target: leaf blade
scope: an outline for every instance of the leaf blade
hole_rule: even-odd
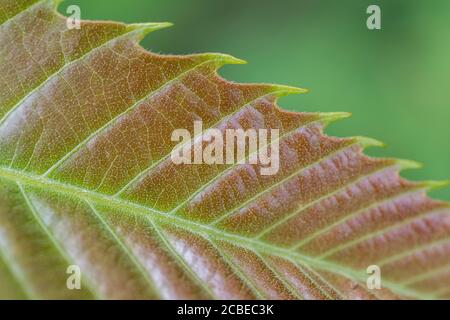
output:
[[[339,115],[291,113],[277,109],[277,96],[304,91],[276,85],[236,84],[221,79],[215,71],[225,63],[243,63],[237,59],[223,55],[160,56],[143,51],[136,43],[144,33],[167,25],[126,26],[121,24],[90,22],[83,26],[81,35],[74,30],[64,42],[65,48],[74,48],[73,39],[94,39],[98,46],[81,45],[82,52],[69,51],[69,59],[39,63],[38,52],[17,45],[10,37],[12,25],[32,25],[38,12],[50,18],[40,27],[48,30],[49,49],[64,31],[64,18],[57,15],[49,1],[40,1],[0,26],[0,38],[5,45],[1,56],[30,56],[34,67],[22,72],[23,80],[2,86],[0,108],[3,119],[0,123],[0,182],[6,191],[11,183],[22,185],[0,201],[0,232],[6,230],[13,197],[20,207],[40,208],[27,218],[44,240],[60,249],[49,255],[56,260],[64,256],[82,265],[92,295],[102,298],[376,298],[410,297],[423,298],[446,296],[448,284],[447,260],[450,229],[448,205],[414,193],[407,199],[391,199],[393,193],[426,188],[426,184],[406,182],[397,175],[406,162],[389,159],[371,159],[362,154],[364,147],[379,143],[359,138],[339,139],[323,135],[324,126]],[[281,132],[281,172],[274,177],[263,177],[257,173],[260,165],[174,166],[168,157],[175,146],[170,140],[171,129],[189,127],[195,119],[202,119],[209,128],[278,128]],[[40,246],[29,235],[30,247],[21,246],[11,261],[20,261],[14,269],[24,273],[34,292],[44,297],[60,297],[68,294],[61,277],[47,280],[54,285],[54,291],[42,290],[42,276],[32,275],[45,264],[40,259],[34,268],[24,261],[21,253]],[[364,289],[366,275],[364,266],[379,261],[369,254],[376,243],[388,267],[382,282],[385,287],[380,293]],[[397,229],[394,217],[405,218],[399,212],[414,213],[421,208],[439,208],[440,214],[424,211],[424,219],[404,229]],[[370,210],[384,200],[391,218],[384,223]],[[17,62],[12,68],[3,57],[0,68],[18,76]],[[403,276],[392,266],[414,260]],[[9,0],[0,3],[3,12],[16,11]],[[420,248],[438,239],[439,249]],[[386,226],[397,232],[389,236],[391,243],[386,243]],[[60,275],[66,262],[59,261],[55,266]],[[20,234],[24,226],[18,222],[14,231]],[[366,248],[350,249],[361,244],[366,236]],[[100,29],[111,38],[94,35]],[[348,233],[351,223],[361,229]],[[326,215],[316,213],[322,207],[328,210]],[[17,202],[18,193],[29,196]],[[417,271],[420,266],[428,269],[424,274]],[[17,238],[9,236],[10,243],[17,243]],[[310,218],[304,221],[300,213]],[[10,246],[0,246],[6,252]],[[105,272],[113,274],[113,281]]]

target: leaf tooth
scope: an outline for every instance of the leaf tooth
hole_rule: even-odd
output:
[[[381,141],[369,137],[359,136],[354,137],[354,138],[362,147],[364,149],[371,147],[384,147],[387,145]]]
[[[419,162],[411,160],[403,159],[394,159],[395,162],[398,166],[400,170],[400,171],[412,169],[419,169],[423,167],[423,164]]]
[[[352,115],[351,113],[347,112],[326,112],[324,113],[318,113],[319,120],[326,126],[334,122],[351,117]]]
[[[217,61],[219,65],[230,64],[247,64],[247,61],[240,59],[228,54],[216,53],[212,52],[214,53],[209,53],[201,54],[204,56],[208,58],[208,60],[213,60]]]
[[[138,41],[141,41],[145,36],[151,32],[173,26],[173,24],[169,22],[158,22],[156,23],[139,23],[131,24],[127,25],[127,30],[135,36]]]
[[[310,91],[307,89],[297,87],[282,85],[272,84],[270,85],[273,91],[272,95],[277,97],[281,97],[293,94],[300,94],[307,93]]]
[[[426,181],[420,182],[424,185],[425,189],[429,191],[439,189],[445,188],[449,186],[450,184],[450,180],[444,180],[440,181],[428,180],[430,181]]]

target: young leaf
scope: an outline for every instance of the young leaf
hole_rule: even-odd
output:
[[[368,158],[361,150],[380,143],[366,138],[338,138],[326,136],[322,130],[329,123],[348,114],[291,113],[280,110],[275,103],[277,97],[305,90],[269,84],[236,84],[220,78],[215,71],[224,64],[244,63],[230,56],[210,53],[185,56],[164,56],[145,51],[138,44],[145,34],[170,25],[165,23],[127,25],[111,22],[81,22],[81,29],[68,29],[66,19],[56,12],[54,0],[0,0],[0,298],[145,299],[253,299],[325,299],[450,298],[450,213],[449,204],[429,199],[424,192],[442,184],[433,182],[412,183],[398,176],[399,170],[417,167],[415,162]],[[177,143],[171,141],[171,133],[178,128],[192,129],[196,120],[202,120],[204,128],[279,129],[280,170],[274,175],[260,175],[261,164],[175,165],[170,156]],[[381,289],[369,289],[366,284],[372,265],[380,269]]]

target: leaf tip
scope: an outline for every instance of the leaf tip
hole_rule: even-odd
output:
[[[219,61],[222,64],[247,64],[247,61],[235,57],[231,55],[218,53],[208,53],[207,56],[211,59]]]
[[[348,118],[352,116],[352,114],[348,112],[327,112],[325,113],[319,113],[318,115],[321,121],[326,125],[327,125],[333,122]]]
[[[411,160],[400,159],[396,159],[395,161],[398,166],[399,166],[400,170],[419,169],[423,167],[423,164],[419,162]]]
[[[387,146],[382,142],[376,139],[371,138],[362,136],[358,136],[354,138],[356,139],[356,140],[363,148],[364,149],[370,147],[383,147]]]
[[[142,40],[145,36],[151,32],[173,26],[173,23],[167,22],[161,22],[157,23],[138,23],[126,25],[129,32],[134,32],[139,40]]]
[[[278,97],[280,97],[293,94],[300,94],[307,93],[310,91],[307,89],[297,87],[281,85],[272,85],[272,87],[274,91],[272,94]]]
[[[429,181],[424,181],[423,183],[426,189],[429,190],[433,190],[445,188],[449,186],[450,184],[450,180],[437,181],[431,180]]]

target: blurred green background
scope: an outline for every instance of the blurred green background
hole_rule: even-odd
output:
[[[389,146],[384,149],[369,149],[368,154],[413,159],[426,165],[423,169],[406,172],[402,175],[412,179],[450,179],[450,0],[425,1],[421,0],[284,0],[273,1],[251,0],[113,0],[65,0],[59,9],[63,14],[69,4],[76,4],[80,6],[83,19],[103,19],[127,22],[147,22],[170,21],[176,23],[173,28],[153,33],[144,40],[143,45],[154,52],[181,54],[212,51],[228,53],[248,61],[249,65],[225,67],[219,72],[229,80],[245,82],[269,82],[309,88],[310,94],[283,98],[279,104],[288,110],[307,111],[350,111],[354,117],[332,125],[326,132],[339,136],[364,135],[381,140]],[[366,8],[372,4],[380,5],[382,13],[382,31],[369,31],[366,26]],[[432,192],[437,198],[450,200],[450,188]]]

